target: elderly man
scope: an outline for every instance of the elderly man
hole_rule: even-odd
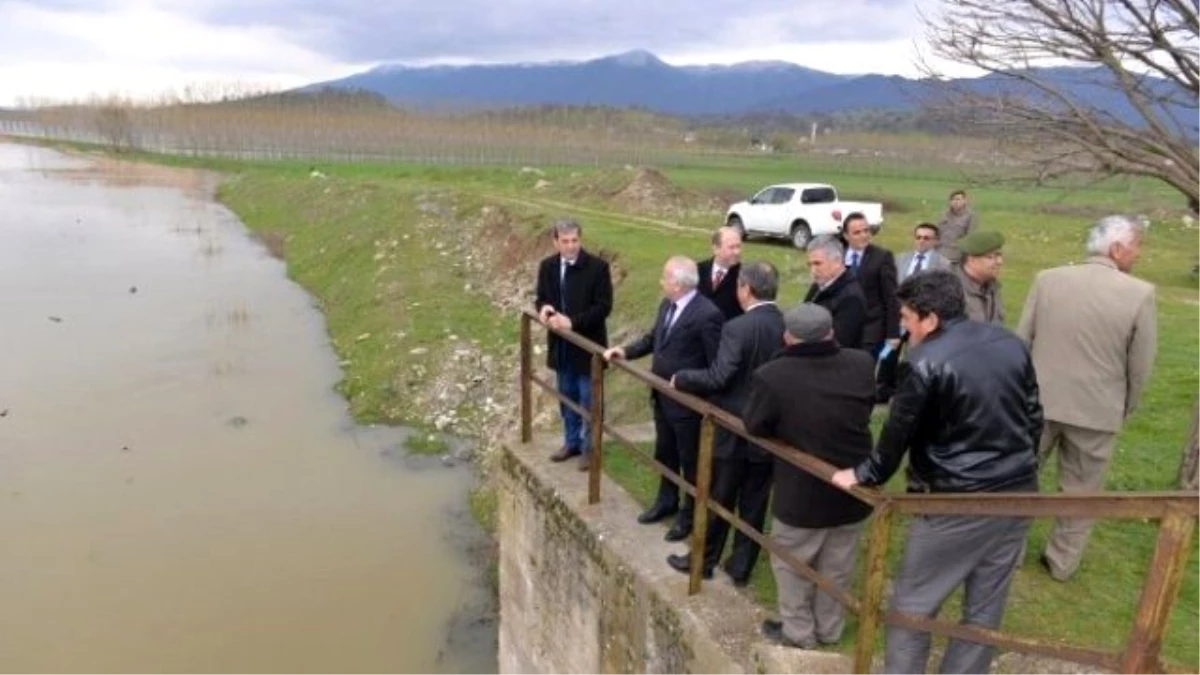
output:
[[[724,324],[717,356],[707,369],[678,371],[671,384],[681,390],[710,398],[715,404],[737,416],[741,416],[752,373],[783,346],[783,316],[775,303],[778,287],[778,272],[769,262],[753,262],[743,266],[737,287],[737,297],[745,312]],[[713,499],[761,532],[765,521],[770,488],[772,455],[721,427],[717,428],[713,454],[713,473],[710,493]],[[746,585],[758,559],[759,545],[738,530],[734,535],[732,552],[722,567],[737,585]],[[702,573],[709,578],[724,549],[729,523],[718,517],[709,521]],[[670,555],[667,563],[678,571],[689,572],[691,563],[688,555]]]
[[[1014,335],[995,325],[965,320],[962,284],[948,271],[931,271],[909,277],[898,289],[903,322],[909,335],[911,371],[901,382],[874,452],[856,467],[835,472],[832,481],[840,487],[884,485],[896,471],[908,450],[910,490],[935,493],[1034,492],[1038,489],[1036,448],[1043,421],[1034,366],[1025,345]],[[932,515],[914,519],[909,529],[905,551],[894,586],[891,604],[893,611],[927,617],[936,617],[946,599],[963,584],[962,623],[994,630],[1001,625],[1009,587],[1019,565],[1031,519],[964,515]],[[888,626],[884,673],[925,673],[930,649],[930,634],[897,626]],[[994,648],[954,638],[949,642],[938,673],[985,673],[990,669]]]
[[[848,271],[845,264],[845,249],[837,237],[826,235],[814,239],[807,248],[807,256],[812,282],[803,302],[812,302],[825,308],[832,314],[835,337],[840,346],[855,349],[862,349],[864,330],[867,319],[867,302],[862,289],[854,274]]]
[[[1087,261],[1043,271],[1034,279],[1017,332],[1031,347],[1045,406],[1047,423],[1039,448],[1040,462],[1043,466],[1055,448],[1058,452],[1058,480],[1062,492],[1102,490],[1118,434],[1126,418],[1135,410],[1151,372],[1156,352],[1156,311],[1154,286],[1129,274],[1140,254],[1145,229],[1140,222],[1124,216],[1111,216],[1096,222],[1087,239]],[[1056,580],[1068,580],[1077,570],[1090,534],[1092,520],[1059,518],[1051,532],[1041,562]]]
[[[698,263],[699,284],[698,291],[715,303],[727,320],[731,319],[742,314],[743,310],[738,300],[737,283],[741,267],[742,239],[740,232],[735,228],[726,226],[717,229],[711,237],[712,257]]]
[[[948,203],[948,207],[938,224],[940,232],[940,239],[939,250],[952,262],[958,262],[960,258],[959,250],[956,245],[959,240],[978,228],[978,219],[968,204],[966,192],[962,189],[951,192]]]
[[[778,356],[754,372],[742,418],[749,432],[778,439],[841,468],[853,466],[868,455],[872,443],[869,426],[874,400],[874,363],[864,351],[840,348],[833,339],[832,318],[827,309],[807,302],[785,313],[787,347]],[[772,538],[795,557],[845,588],[852,577],[861,521],[869,515],[871,507],[778,457],[775,467]],[[776,555],[770,559],[778,591],[779,612],[783,621],[765,621],[762,632],[770,639],[792,647],[807,648],[839,642],[844,625],[844,611],[840,604],[798,573]]]
[[[556,253],[541,261],[537,277],[535,307],[543,323],[559,330],[571,330],[603,346],[607,345],[606,320],[612,308],[613,292],[608,262],[583,250],[581,241],[582,229],[577,221],[565,219],[555,223],[552,229]],[[591,355],[554,334],[548,336],[547,366],[556,371],[558,391],[585,409],[591,405]],[[580,470],[587,470],[590,441],[588,423],[577,413],[564,405],[560,405],[560,414],[563,421],[564,443],[560,450],[551,456],[551,461],[564,461],[574,456],[581,456]]]
[[[717,355],[723,321],[722,313],[712,302],[697,292],[698,274],[695,262],[685,257],[677,256],[666,261],[660,282],[663,296],[653,328],[633,343],[608,349],[604,354],[605,359],[636,359],[653,354],[652,373],[668,381],[679,371],[708,368]],[[694,411],[652,390],[651,394],[656,434],[655,459],[694,485],[701,418]],[[678,487],[663,476],[654,504],[637,518],[643,524],[660,521],[678,512],[676,522],[666,535],[668,541],[684,540],[692,531],[692,510],[690,497],[685,497],[680,509]]]
[[[959,264],[952,267],[963,286],[966,302],[966,315],[972,320],[1004,326],[1005,316],[999,274],[1003,264],[1003,254],[1004,236],[997,232],[976,231],[959,241],[962,258]]]

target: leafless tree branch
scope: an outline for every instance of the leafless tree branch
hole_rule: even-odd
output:
[[[931,103],[1032,153],[1034,177],[1045,179],[1073,173],[1150,176],[1172,185],[1183,194],[1194,211],[1200,201],[1200,162],[1197,157],[1197,101],[1200,96],[1200,38],[1197,0],[944,0],[940,14],[924,17],[930,53],[939,60],[972,67],[988,75],[986,87],[979,81],[947,80],[929,58],[921,64],[926,75],[940,84]],[[1097,109],[1081,91],[1108,93],[1115,103],[1106,109]]]

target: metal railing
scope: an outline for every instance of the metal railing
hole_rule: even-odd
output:
[[[603,347],[571,331],[544,328],[591,354],[591,407],[587,410],[562,396],[554,384],[533,373],[532,324],[542,325],[531,309],[522,311],[520,333],[521,442],[532,442],[532,385],[537,385],[590,422],[588,504],[599,503],[604,435],[610,435],[629,449],[630,454],[694,498],[694,524],[690,538],[691,556],[689,595],[701,591],[703,566],[695,562],[703,557],[709,512],[718,515],[858,616],[854,661],[855,672],[869,674],[880,622],[1023,653],[1067,660],[1120,672],[1189,672],[1189,668],[1164,663],[1160,656],[1162,642],[1192,549],[1190,544],[1200,507],[1196,494],[1188,492],[1162,492],[898,494],[858,486],[849,492],[875,509],[868,529],[864,589],[859,599],[789,553],[720,504],[710,500],[713,441],[717,425],[766,449],[770,453],[829,484],[836,467],[781,442],[748,434],[739,418],[704,400],[672,388],[668,382],[622,359],[604,363]],[[1158,535],[1127,644],[1121,652],[1050,643],[993,630],[882,609],[891,528],[896,514],[1005,516],[1010,517],[1074,517],[1159,520]],[[650,388],[699,414],[702,418],[695,486],[639,449],[604,419],[605,365],[628,374]]]

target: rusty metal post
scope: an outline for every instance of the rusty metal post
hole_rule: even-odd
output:
[[[1163,637],[1168,627],[1170,617],[1192,549],[1190,543],[1196,521],[1174,507],[1169,507],[1160,524],[1158,537],[1129,640],[1121,661],[1121,672],[1128,673],[1162,672],[1159,658]]]
[[[876,508],[870,524],[863,596],[856,638],[854,673],[870,673],[876,638],[882,612],[881,606],[886,580],[886,565],[893,509],[890,501],[884,501]]]
[[[588,504],[597,504],[600,499],[600,487],[602,467],[602,458],[604,415],[604,372],[603,359],[600,354],[593,353],[591,359],[591,397],[589,430],[590,435],[588,499]]]
[[[693,527],[691,539],[689,595],[696,594],[701,590],[707,529],[709,492],[711,483],[713,446],[715,433],[715,423],[710,415],[706,415],[702,418],[698,453],[696,475],[696,491],[693,508]]]
[[[521,442],[527,444],[532,442],[532,361],[531,328],[532,318],[527,314],[522,313],[520,327],[520,424]]]

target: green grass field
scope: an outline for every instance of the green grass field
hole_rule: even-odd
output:
[[[631,213],[615,206],[606,193],[633,173],[568,167],[542,168],[542,174],[509,168],[452,168],[398,165],[321,165],[328,179],[310,179],[307,163],[273,163],[140,157],[161,163],[218,170],[227,175],[218,195],[253,231],[283,239],[289,273],[318,299],[346,374],[339,387],[359,421],[428,424],[429,404],[419,392],[436,379],[458,343],[471,339],[481,351],[511,365],[517,341],[516,312],[497,309],[495,297],[480,290],[530,272],[532,245],[516,256],[512,240],[531,241],[556,215],[574,215],[583,223],[585,246],[611,252],[621,273],[610,330],[618,340],[650,326],[662,262],[671,254],[708,255],[707,232],[721,223],[723,212],[684,209],[674,214]],[[1197,229],[1182,222],[1175,210],[1183,201],[1151,182],[1118,181],[1072,190],[976,184],[956,169],[906,171],[847,164],[807,164],[803,158],[764,157],[658,168],[681,190],[745,195],[770,182],[811,180],[836,183],[845,198],[884,200],[887,222],[876,242],[899,251],[907,247],[912,224],[937,218],[951,189],[966,186],[984,227],[1005,233],[1004,295],[1010,321],[1016,323],[1031,279],[1038,270],[1080,259],[1086,227],[1096,216],[1111,212],[1146,213],[1154,220],[1137,274],[1158,286],[1160,344],[1156,368],[1141,407],[1121,435],[1106,487],[1112,490],[1173,489],[1180,450],[1197,394],[1200,309],[1197,302]],[[1068,585],[1051,581],[1035,564],[1048,524],[1037,523],[1004,625],[1017,633],[1116,650],[1125,644],[1156,532],[1152,523],[1109,521],[1097,526],[1082,569]],[[1200,666],[1197,561],[1194,553],[1164,647],[1165,657],[1191,667]],[[782,304],[796,303],[808,283],[801,253],[781,243],[753,241],[745,246],[744,259],[770,259],[783,273]],[[648,419],[645,390],[617,374],[607,385],[609,421],[627,423]],[[655,479],[617,448],[610,453],[606,470],[643,500]],[[756,595],[769,606],[774,598],[769,568],[763,561],[753,578]],[[503,242],[481,214],[487,205],[503,208],[507,227]],[[893,555],[899,552],[903,528],[896,528]],[[500,378],[499,389],[515,389],[515,380]],[[478,258],[473,266],[454,263],[468,257]]]

